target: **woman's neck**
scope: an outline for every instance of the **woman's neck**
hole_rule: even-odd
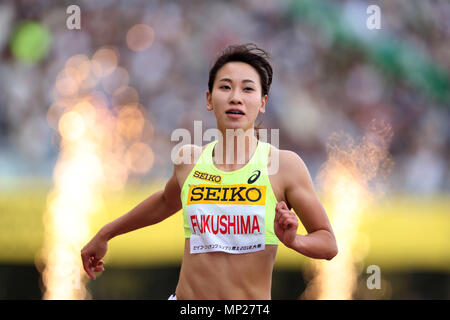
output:
[[[238,129],[234,130],[230,129],[226,130],[221,130],[218,141],[213,150],[213,163],[225,169],[224,171],[233,171],[238,169],[246,164],[254,154],[258,143],[258,139],[255,136],[253,128],[246,130]]]

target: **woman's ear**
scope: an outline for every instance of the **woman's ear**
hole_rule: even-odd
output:
[[[206,94],[207,106],[206,106],[208,111],[211,111],[213,108],[211,102],[211,95],[209,91],[207,91]]]
[[[265,113],[265,107],[268,99],[268,95],[266,93],[266,96],[265,94],[263,98],[262,96],[262,104],[260,108],[259,107],[259,112],[261,113]]]

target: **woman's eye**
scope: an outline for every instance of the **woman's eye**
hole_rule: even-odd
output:
[[[220,86],[219,88],[227,89],[231,88],[228,86]],[[248,90],[253,91],[254,89],[250,87],[248,87],[243,90]]]

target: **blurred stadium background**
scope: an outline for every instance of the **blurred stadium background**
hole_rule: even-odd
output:
[[[193,120],[203,120],[203,130],[216,127],[214,116],[205,109],[208,72],[216,53],[229,44],[254,42],[272,55],[274,77],[266,112],[260,119],[264,128],[280,128],[280,148],[293,150],[303,158],[317,186],[319,173],[329,156],[329,138],[338,131],[357,141],[369,131],[374,119],[391,128],[392,135],[386,146],[389,169],[368,182],[374,201],[356,207],[357,217],[347,220],[349,228],[357,229],[354,263],[356,277],[351,296],[355,299],[450,299],[450,147],[450,1],[381,1],[332,0],[167,1],[107,0],[97,1],[3,0],[0,7],[0,299],[68,298],[63,293],[72,289],[58,288],[62,293],[44,296],[46,287],[56,286],[60,278],[70,278],[76,289],[73,298],[108,299],[166,299],[176,289],[183,248],[182,215],[178,213],[162,223],[110,240],[104,273],[95,281],[87,281],[77,265],[79,250],[104,224],[127,212],[145,198],[162,188],[172,173],[171,152],[178,141],[171,141],[171,132],[180,127],[193,132]],[[309,298],[304,293],[312,276],[308,269],[311,261],[280,246],[274,271],[272,297],[276,299]],[[381,29],[369,30],[367,7],[374,4],[381,8]],[[370,274],[365,270],[372,265],[380,266],[382,288],[370,290],[366,285]],[[67,22],[74,11],[66,12],[73,3],[80,8],[81,29],[68,29]],[[326,185],[319,191],[327,209]],[[342,278],[341,272],[334,272],[333,278]]]

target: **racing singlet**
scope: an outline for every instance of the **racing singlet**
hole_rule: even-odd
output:
[[[270,144],[259,140],[254,153],[248,163],[243,167],[237,170],[228,172],[220,170],[213,164],[212,153],[217,139],[206,146],[194,167],[184,182],[181,192],[181,197],[184,222],[185,238],[190,238],[190,254],[219,251],[235,254],[240,254],[264,250],[266,244],[276,245],[279,241],[274,232],[274,226],[275,208],[277,201],[270,183],[267,166],[270,149]]]

